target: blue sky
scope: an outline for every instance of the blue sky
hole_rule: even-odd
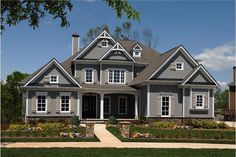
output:
[[[235,45],[235,1],[176,1],[131,1],[132,6],[141,13],[141,22],[131,21],[133,30],[137,30],[140,32],[147,27],[151,29],[155,35],[159,36],[159,44],[156,49],[162,53],[182,43],[193,56],[203,60],[202,65],[203,63],[217,81],[221,81],[223,83],[232,81],[232,66],[234,65]],[[54,57],[60,61],[62,61],[71,55],[71,34],[76,31],[82,38],[89,29],[102,24],[107,24],[113,30],[116,25],[120,25],[128,19],[126,18],[116,19],[114,12],[110,7],[106,6],[103,1],[96,1],[91,0],[87,1],[74,1],[73,11],[67,15],[70,22],[70,27],[66,28],[60,28],[58,20],[53,20],[48,16],[41,20],[40,27],[35,30],[28,26],[26,22],[22,22],[14,27],[7,27],[2,36],[1,53],[1,79],[6,79],[7,75],[16,70],[23,72],[32,73],[42,66]]]

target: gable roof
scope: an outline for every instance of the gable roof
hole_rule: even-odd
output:
[[[138,44],[140,43],[136,43],[133,48],[133,50],[142,50],[142,47]]]
[[[115,39],[105,30],[103,30],[91,43],[84,48],[81,52],[77,54],[75,58],[72,60],[75,60],[84,54],[86,51],[87,50],[95,43],[100,39],[103,38],[109,39],[114,43],[116,43]]]
[[[202,69],[204,72],[211,80],[213,82],[218,86],[220,85],[217,83],[217,82],[209,73],[202,65],[199,65],[198,67],[193,70],[193,72],[188,75],[184,80],[182,84],[183,85],[187,83],[194,75],[195,73]]]
[[[124,54],[134,62],[136,61],[133,59],[133,58],[124,48],[118,41],[111,49],[107,52],[99,59],[100,61],[106,57],[107,55],[113,51],[120,51],[124,52]]]
[[[158,71],[163,67],[166,65],[164,64],[167,64],[170,59],[171,61],[171,58],[175,56],[175,54],[179,52],[181,50],[183,50],[184,53],[187,54],[187,55],[193,62],[197,67],[198,65],[198,64],[195,60],[188,52],[182,45],[180,45],[178,46],[173,49],[171,49],[172,54],[168,58],[165,62],[164,61],[160,67],[158,67],[158,69],[147,79],[149,80],[154,76],[155,76]]]
[[[82,86],[78,83],[78,81],[74,79],[74,78],[55,58],[54,58],[51,60],[41,68],[32,74],[28,77],[21,81],[20,84],[23,84],[24,88],[25,87],[30,83],[37,78],[46,70],[51,66],[55,64],[67,77],[77,85],[80,87]]]

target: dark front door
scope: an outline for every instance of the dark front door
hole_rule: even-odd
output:
[[[92,95],[84,95],[82,99],[82,117],[83,119],[90,118],[96,118],[96,96]]]

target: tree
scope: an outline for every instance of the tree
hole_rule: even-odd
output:
[[[158,37],[159,36],[154,37],[153,34],[152,30],[148,28],[145,28],[143,31],[144,41],[147,46],[148,44],[148,47],[153,48],[155,49],[158,44],[158,40],[159,42]]]
[[[51,15],[53,19],[59,19],[60,21],[60,26],[63,27],[67,27],[69,26],[69,22],[67,19],[67,14],[72,11],[73,5],[70,0],[49,0],[51,1],[45,0],[30,1],[26,0],[4,0],[2,1],[1,2],[1,32],[5,27],[6,25],[10,26],[14,26],[20,22],[23,21],[27,20],[30,26],[34,29],[39,26],[40,20],[41,19],[47,14]],[[128,19],[132,19],[140,21],[140,14],[129,4],[128,0],[104,0],[105,3],[109,6],[114,9],[117,17],[121,19],[122,15],[127,15]]]
[[[22,93],[19,88],[18,83],[23,79],[29,75],[30,74],[23,73],[16,71],[11,74],[7,76],[7,78],[6,83],[1,82],[1,108],[2,122],[7,123],[20,121],[21,120],[22,110]]]
[[[227,108],[228,104],[228,96],[229,90],[225,89],[227,90],[221,91],[221,89],[217,89],[217,90],[214,95],[215,99],[216,108],[219,109],[223,109]]]

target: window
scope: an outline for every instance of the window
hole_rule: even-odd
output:
[[[60,104],[61,106],[61,110],[59,111],[64,112],[70,112],[70,93],[62,93],[60,94],[61,98]]]
[[[139,51],[133,51],[133,57],[141,57],[141,52]]]
[[[88,83],[93,83],[93,69],[86,69],[85,78],[85,82]]]
[[[111,114],[111,97],[109,96],[104,96],[104,114]]]
[[[170,96],[162,96],[161,99],[161,111],[162,117],[165,117],[166,115],[166,117],[170,116]]]
[[[41,93],[37,93],[37,112],[46,112],[47,108],[47,101],[46,96],[47,98],[47,93],[43,93],[39,92]]]
[[[118,100],[118,113],[121,114],[127,114],[127,97],[119,97]]]
[[[58,75],[50,75],[50,83],[58,83]]]
[[[119,83],[124,84],[125,82],[125,70],[119,69],[111,69],[110,71],[109,69],[109,73],[108,77],[109,75],[108,81],[109,79],[109,83],[114,83],[121,84]]]
[[[176,70],[184,70],[184,63],[180,62],[177,62],[176,65]]]
[[[108,47],[108,40],[102,40],[101,43],[101,47]]]
[[[202,95],[198,94],[196,96],[196,109],[203,109],[204,107],[204,95],[200,94]]]

